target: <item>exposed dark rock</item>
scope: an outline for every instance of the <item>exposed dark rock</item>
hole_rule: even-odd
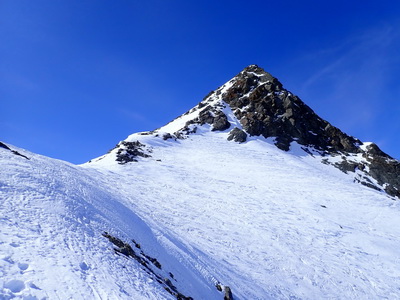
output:
[[[169,133],[165,133],[167,134],[164,134],[162,138],[163,138],[163,140],[173,139],[172,138],[174,137]]]
[[[125,243],[121,240],[111,235],[107,232],[103,232],[105,233],[101,234],[105,237],[112,243],[119,248],[121,248],[125,246]]]
[[[302,150],[306,152],[310,155],[314,157],[314,153],[307,147],[301,147]]]
[[[218,107],[207,105],[200,112],[198,117],[192,120],[188,121],[185,125],[186,126],[179,131],[185,134],[189,134],[195,132],[196,128],[197,127],[193,127],[194,131],[190,129],[189,125],[196,125],[196,124],[200,125],[208,124],[212,126],[212,131],[223,131],[229,128],[231,125],[228,120],[226,115],[220,110],[223,107]],[[179,132],[174,134],[179,136]]]
[[[173,136],[176,140],[181,139],[181,140],[185,139],[189,135],[197,132],[197,127],[193,121],[188,121],[184,127],[173,134]]]
[[[208,124],[212,124],[214,121],[214,115],[212,111],[212,107],[211,106],[207,106],[205,109],[200,112],[198,119],[199,124],[201,125]]]
[[[392,158],[388,155],[380,150],[378,146],[372,143],[366,150],[362,155],[365,161],[352,161],[351,153],[342,153],[341,161],[331,164],[334,166],[346,173],[353,172],[357,174],[354,181],[379,191],[384,191],[391,196],[400,198],[400,162]],[[320,162],[327,164],[330,164],[329,159],[324,159]],[[371,178],[377,181],[375,182],[371,181]]]
[[[235,77],[235,82],[222,97],[225,102],[229,104],[236,117],[240,120],[241,124],[246,132],[252,136],[275,137],[277,147],[285,151],[289,150],[291,142],[295,140],[302,145],[316,147],[314,148],[328,152],[338,152],[343,151],[354,152],[358,151],[357,144],[361,143],[360,141],[347,135],[320,118],[305,104],[296,96],[285,90],[280,82],[270,74],[257,66],[253,65],[246,68]]]
[[[369,147],[367,147],[367,151],[365,156],[367,161],[370,163],[368,165],[369,169],[368,174],[377,181],[379,185],[383,186],[385,192],[392,196],[400,198],[400,162],[396,160],[391,158],[386,154],[381,151],[374,143]],[[378,153],[380,154],[373,154]]]
[[[133,238],[132,241],[134,244],[136,248],[141,249],[141,247],[139,243],[137,243]]]
[[[225,286],[224,289],[224,300],[233,300],[232,292],[229,286]]]
[[[284,151],[289,151],[290,149],[290,144],[292,141],[289,137],[285,136],[279,136],[277,137],[276,138],[274,144],[280,149]]]
[[[11,151],[11,149],[5,144],[1,142],[0,143],[0,147]]]
[[[179,300],[193,300],[193,297],[188,297],[179,292],[175,285],[167,278],[164,279],[152,269],[149,265],[149,261],[155,265],[159,269],[161,269],[161,265],[156,258],[154,258],[146,254],[142,250],[139,255],[135,252],[129,243],[124,242],[120,239],[113,236],[106,232],[105,231],[102,235],[115,245],[114,252],[118,254],[126,256],[127,258],[131,258],[137,261],[149,275],[154,276],[154,278],[159,284],[163,286],[166,291],[177,298]],[[140,245],[136,241],[132,239],[132,242],[135,244],[136,248],[141,249]],[[171,278],[175,278],[174,277],[171,272],[169,272]]]
[[[167,286],[171,288],[171,290],[175,291],[177,290],[176,288],[172,283],[170,279],[166,278],[165,277],[164,281]]]
[[[330,165],[330,163],[328,159],[326,158],[325,158],[321,160],[321,163],[328,165]]]
[[[366,150],[362,154],[364,161],[358,162],[351,161],[351,156],[343,154],[341,161],[334,164],[333,165],[346,173],[359,171],[354,180],[370,188],[380,191],[384,191],[391,196],[400,198],[400,162],[392,158],[381,150],[377,145],[372,143],[366,147]],[[329,160],[323,160],[322,162],[329,164]],[[370,178],[374,179],[377,182],[373,182]]]
[[[8,150],[14,154],[18,156],[20,156],[26,159],[30,160],[31,159],[26,156],[20,153],[15,150],[13,150],[10,148],[5,144],[1,142],[0,143],[0,148],[4,148],[4,149]]]
[[[390,195],[395,197],[400,198],[400,190],[396,187],[393,185],[389,185],[385,188],[385,192]]]
[[[236,127],[235,128],[231,130],[227,139],[230,141],[230,140],[234,140],[236,142],[242,143],[246,141],[247,139],[247,134],[242,130]]]
[[[138,141],[132,142],[123,141],[118,144],[116,148],[119,148],[116,154],[117,158],[116,161],[118,161],[120,165],[121,164],[125,164],[129,162],[137,162],[137,157],[142,157],[146,158],[151,157],[150,155],[145,152],[146,145],[143,144]],[[148,153],[151,150],[147,149]]]
[[[197,120],[194,120],[194,123],[198,123],[201,125],[208,124],[212,125],[212,131],[222,131],[227,129],[230,127],[230,123],[229,123],[225,114],[221,111],[215,110],[213,107],[209,106],[200,112],[200,113]]]
[[[366,154],[374,156],[379,156],[379,157],[392,159],[392,157],[391,157],[382,151],[376,144],[372,143],[366,147],[367,152],[366,153]]]
[[[203,101],[207,100],[211,95],[215,93],[215,91],[210,91],[203,99]],[[198,106],[198,108],[201,108],[204,104],[201,102],[200,102]]]
[[[154,133],[154,131],[146,131],[144,132],[140,132],[137,134],[142,135],[150,135]]]
[[[177,300],[193,300],[193,298],[191,297],[184,296],[183,294],[179,293],[177,294],[172,294],[175,295],[177,298]]]
[[[354,181],[359,183],[370,188],[374,189],[378,191],[380,191],[382,190],[368,178],[369,177],[363,176],[359,178],[355,178]]]
[[[158,260],[157,259],[145,254],[142,250],[141,252],[141,255],[145,257],[151,262],[152,262],[154,266],[155,266],[159,269],[162,269],[162,267]]]
[[[335,166],[342,171],[347,174],[349,172],[355,172],[356,168],[360,167],[359,166],[359,164],[351,161],[346,160],[344,157],[342,161],[335,164],[333,165]],[[363,168],[362,166],[361,168]]]
[[[231,125],[230,124],[228,121],[227,116],[222,112],[218,112],[214,118],[212,124],[212,131],[223,131],[230,128]]]

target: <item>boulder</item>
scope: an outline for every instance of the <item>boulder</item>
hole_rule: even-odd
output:
[[[230,141],[230,140],[234,140],[236,142],[240,143],[244,143],[247,139],[247,134],[242,130],[236,127],[235,128],[231,130],[227,139]]]

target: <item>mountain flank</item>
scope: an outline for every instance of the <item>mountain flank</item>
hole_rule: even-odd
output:
[[[292,143],[296,143],[302,146],[304,151],[311,155],[317,155],[325,158],[320,161],[335,167],[346,173],[353,174],[354,181],[374,189],[384,192],[393,197],[400,198],[400,162],[382,151],[373,143],[364,143],[354,137],[350,136],[320,117],[298,97],[284,88],[282,83],[276,78],[256,65],[250,65],[221,87],[211,92],[195,107],[165,126],[154,131],[141,133],[140,135],[152,135],[156,137],[160,136],[164,139],[183,139],[196,132],[202,126],[209,125],[211,131],[229,132],[227,139],[240,143],[246,142],[249,137],[273,138],[275,146],[284,151],[289,151]],[[137,161],[136,157],[151,157],[151,148],[147,147],[138,140],[123,141],[116,146],[117,151],[116,160],[122,164],[132,161]]]

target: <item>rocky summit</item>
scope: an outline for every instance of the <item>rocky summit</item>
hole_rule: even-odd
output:
[[[257,66],[253,65],[244,69],[236,78],[235,82],[223,97],[223,100],[229,105],[240,122],[244,130],[251,136],[275,137],[277,147],[283,150],[289,150],[291,142],[296,141],[302,145],[315,147],[316,149],[328,152],[346,151],[351,152],[357,151],[357,146],[361,142],[347,135],[320,118],[305,104],[299,98],[283,88],[283,85],[275,78]]]
[[[319,116],[297,96],[284,88],[282,83],[276,78],[256,65],[250,65],[221,87],[211,92],[196,106],[166,126],[151,132],[141,133],[158,136],[162,135],[163,139],[175,138],[182,139],[197,131],[200,126],[210,125],[210,131],[225,131],[229,132],[227,139],[243,144],[249,137],[273,138],[275,146],[284,151],[289,151],[293,142],[303,146],[303,150],[310,155],[317,154],[326,158],[321,161],[326,164],[331,164],[346,173],[352,173],[355,181],[374,189],[383,191],[394,197],[400,197],[400,162],[394,159],[379,149],[375,143],[363,143],[358,139],[348,135]],[[118,152],[116,160],[122,163],[136,160],[135,156],[148,156],[149,154],[127,147],[127,142],[122,142],[117,145]],[[327,157],[334,157],[333,161]]]

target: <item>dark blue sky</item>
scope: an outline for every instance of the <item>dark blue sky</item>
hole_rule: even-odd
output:
[[[103,154],[131,133],[154,129],[163,125],[194,106],[211,90],[217,88],[250,64],[257,64],[281,80],[285,88],[297,95],[319,115],[347,133],[365,141],[373,141],[389,154],[400,159],[400,1],[193,1],[81,1],[1,0],[0,8],[0,140],[44,155],[77,163],[82,163]]]

